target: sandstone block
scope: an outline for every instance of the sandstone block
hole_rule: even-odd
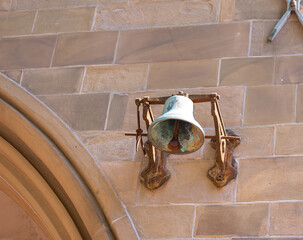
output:
[[[20,83],[22,72],[22,70],[9,70],[5,71],[2,71],[3,74],[10,78],[18,83]]]
[[[39,11],[35,24],[34,33],[54,33],[60,32],[83,31],[89,31],[91,28],[94,16],[95,8],[73,8],[71,9],[49,10],[45,10]]]
[[[195,237],[208,236],[212,235],[217,236],[223,235],[228,236],[261,236],[267,234],[268,222],[268,204],[248,204],[244,205],[224,205],[202,206],[197,206],[197,211],[195,227]]]
[[[303,154],[302,141],[301,143],[303,132],[303,125],[301,124],[299,125],[278,125],[277,127],[276,140],[276,154],[279,155]]]
[[[233,21],[245,20],[252,19],[280,19],[286,9],[286,2],[282,1],[277,2],[276,0],[265,0],[267,1],[259,0],[228,0],[222,1],[221,10],[221,14],[220,19],[222,22]]]
[[[272,203],[271,210],[271,223],[270,234],[273,235],[302,235],[303,233],[302,225],[303,223],[303,203],[301,202],[291,202],[287,203]]]
[[[147,88],[150,89],[160,89],[183,88],[208,87],[217,86],[218,71],[219,59],[212,59],[210,60],[183,61],[174,62],[170,62],[152,63],[150,69],[149,78]]]
[[[130,214],[141,238],[190,238],[192,233],[193,220],[194,216],[194,206],[186,206],[168,205],[166,206],[135,206],[129,208]]]
[[[201,1],[191,1],[187,0],[185,1],[159,1],[155,2],[151,1],[144,1],[137,3],[132,3],[127,5],[108,7],[102,7],[98,8],[97,18],[95,28],[104,30],[123,29],[129,29],[150,28],[168,26],[192,25],[197,24],[213,22],[218,22],[218,16],[219,0]]]
[[[82,141],[87,147],[97,161],[132,161],[133,159],[135,144],[135,138],[125,136],[124,133],[119,132],[105,131],[90,131],[88,132],[82,131],[77,133]]]
[[[32,11],[28,12],[2,12],[2,14],[0,10],[0,36],[9,36],[16,35],[31,34],[33,25],[34,23],[35,15],[36,13]]]
[[[301,83],[303,83],[302,77],[303,73],[302,62],[303,61],[303,57],[301,56],[283,56],[281,57],[277,57],[276,65],[275,82],[277,84]]]
[[[139,189],[139,197],[138,199],[141,204],[152,203],[187,203],[210,202],[228,202],[233,201],[233,197],[235,188],[235,182],[233,181],[229,183],[226,187],[218,189],[207,177],[207,172],[214,164],[215,158],[210,160],[194,161],[188,161],[168,162],[168,169],[171,174],[169,181],[159,189],[153,191],[147,190],[141,183]]]
[[[117,32],[88,32],[84,33],[76,33],[64,34],[60,35],[58,41],[55,53],[53,66],[57,66],[72,65],[99,64],[112,63],[113,59],[117,36]]]
[[[14,201],[16,200],[12,198],[3,191],[0,191],[1,217],[0,215],[1,235],[1,239],[32,239],[33,237],[37,238],[41,240],[48,240],[49,238],[43,231],[41,227],[34,221],[29,213],[25,210],[24,206],[21,206]],[[7,187],[5,185],[4,189]]]
[[[303,166],[303,157],[280,157],[278,158],[254,159],[242,159],[240,162],[240,167],[238,179],[238,188],[237,201],[265,201],[280,200],[303,199],[303,194],[301,190],[303,185],[302,181],[303,173],[302,174]]]
[[[301,240],[301,238],[292,238],[294,237],[288,238],[279,237],[277,238],[232,238],[232,240]]]
[[[148,66],[145,64],[135,64],[133,65],[113,65],[93,67],[88,67],[86,73],[83,85],[82,92],[101,92],[105,91],[124,92],[140,90],[143,90],[145,87],[147,79],[147,74]]]
[[[271,240],[276,240],[278,239],[270,238],[232,238],[232,240],[268,240],[273,239]],[[287,240],[283,238],[283,239],[280,240]]]
[[[29,68],[49,67],[54,49],[55,46],[56,36],[41,36],[37,37],[10,38],[0,39],[0,51],[1,52],[0,59],[0,69],[2,69]]]
[[[45,103],[74,130],[103,130],[105,122],[109,99],[109,94],[100,93],[96,94],[85,94],[77,95],[79,94],[67,95],[39,96],[40,100],[41,100]]]
[[[292,54],[296,54],[303,53],[303,48],[302,41],[303,35],[302,26],[295,16],[293,16],[282,29],[273,42],[267,41],[268,37],[271,32],[277,21],[257,21],[253,22],[252,31],[251,48],[250,55],[255,56],[268,56],[275,55]],[[289,44],[289,40],[291,37],[291,44]]]
[[[123,124],[126,113],[126,108],[128,101],[128,96],[126,95],[122,95],[114,94],[110,104],[110,109],[109,109],[107,125],[106,130],[110,130],[123,129]]]
[[[139,162],[127,162],[123,163],[119,162],[115,163],[105,162],[107,163],[101,163],[101,166],[105,173],[108,177],[111,183],[117,192],[120,198],[124,204],[134,204],[136,200],[136,195],[139,176],[140,164]]]
[[[236,147],[234,155],[236,157],[248,157],[265,156],[269,156],[273,155],[274,149],[273,151],[274,139],[274,127],[257,127],[245,128],[241,128],[237,127],[239,128],[232,128],[236,134],[240,136],[241,137],[241,141],[240,145]]]
[[[224,86],[231,85],[261,85],[272,84],[273,80],[274,62],[273,58],[240,58],[236,59],[223,59],[221,63],[220,81],[220,85]]]
[[[296,110],[297,116],[297,122],[303,122],[303,85],[299,85],[298,87],[297,106]]]
[[[44,69],[40,69],[24,70],[23,78],[22,82],[22,86],[29,90],[31,93],[39,95],[45,94],[68,93],[74,93],[79,91],[81,83],[83,77],[84,67],[77,67],[75,68],[62,68]]]
[[[266,86],[248,87],[247,90],[246,98],[245,117],[244,121],[245,125],[259,125],[270,124],[283,123],[294,122],[295,108],[295,86],[291,85],[284,85],[282,86]]]
[[[123,240],[134,240],[138,239],[138,238],[135,233],[135,231],[131,230],[134,228],[128,217],[129,216],[126,216],[122,218],[113,223],[112,226],[111,226],[114,232],[118,231],[120,235],[118,236],[123,236]]]
[[[101,5],[108,5],[120,3],[127,3],[127,0],[72,0],[74,1],[68,0],[38,0],[40,1],[34,0],[12,0],[12,9],[17,10],[22,10],[43,9],[52,9],[56,8],[77,7],[83,7]]]
[[[162,29],[125,31],[121,32],[117,56],[117,62],[121,63],[140,62],[147,62],[171,60],[199,59],[204,58],[213,58],[233,56],[247,56],[248,47],[249,23],[232,23],[234,24],[214,25],[208,25],[192,27],[166,28]]]
[[[0,11],[8,11],[10,8],[11,0],[2,0],[0,3]]]

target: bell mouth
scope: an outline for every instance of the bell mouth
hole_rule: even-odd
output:
[[[173,119],[167,116],[163,116],[157,119],[149,126],[148,133],[148,138],[152,145],[158,149],[165,152],[176,154],[182,154],[191,153],[196,151],[201,148],[204,142],[205,135],[203,130],[199,124],[195,120],[189,119],[191,120],[184,119],[184,117],[174,115]],[[169,146],[174,137],[174,130],[176,121],[179,121],[178,125],[178,135],[177,139],[180,145],[178,149],[173,150]]]

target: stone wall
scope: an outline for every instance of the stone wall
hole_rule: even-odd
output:
[[[267,41],[268,35],[287,7],[284,0],[80,0],[1,0],[0,5],[0,71],[34,94],[51,108],[75,131],[103,169],[126,207],[141,239],[203,239],[214,237],[222,240],[239,239],[303,239],[303,146],[301,142],[303,127],[303,28],[294,15],[272,43]],[[124,136],[124,131],[134,131],[136,127],[136,117],[135,98],[146,96],[165,96],[181,90],[192,94],[218,92],[221,97],[220,103],[226,126],[242,137],[241,145],[235,150],[239,171],[238,179],[222,189],[217,189],[206,177],[207,170],[213,165],[215,153],[207,142],[199,152],[184,156],[170,156],[167,164],[172,178],[161,188],[151,193],[138,182],[138,176],[147,163],[141,152],[135,153],[134,138]],[[196,104],[195,117],[210,135],[214,132],[209,106],[205,104]],[[154,108],[158,116],[161,108]]]

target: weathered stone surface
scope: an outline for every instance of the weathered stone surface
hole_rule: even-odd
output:
[[[294,237],[288,238],[284,238],[278,237],[280,238],[232,238],[232,240],[301,240],[301,238],[292,238]]]
[[[41,100],[45,103],[74,130],[103,130],[105,122],[109,99],[109,94],[100,93],[96,94],[66,95],[42,96],[39,96],[40,100]]]
[[[10,8],[11,0],[2,0],[0,3],[0,11],[8,11]]]
[[[220,17],[220,22],[225,22],[232,21],[232,20],[234,16],[235,4],[235,0],[226,0],[221,2]]]
[[[56,36],[39,36],[37,37],[9,38],[3,39],[0,40],[0,69],[7,70],[5,69],[26,68],[45,67],[49,67],[54,49],[55,46]]]
[[[46,0],[12,0],[12,9],[17,10],[21,10],[42,9],[51,9],[55,8],[76,7],[84,7],[89,6],[104,5],[108,5],[120,3],[127,3],[127,0],[71,0],[50,0],[52,1]]]
[[[302,66],[303,56],[280,56],[282,57],[277,57],[276,66],[275,79],[275,83],[278,84],[301,83],[303,83],[302,74],[303,76],[303,70]]]
[[[76,132],[82,141],[87,147],[97,161],[132,161],[134,157],[135,141],[135,137],[125,137],[124,132],[98,131],[91,131],[87,132]]]
[[[296,18],[296,16],[293,16],[282,29],[273,42],[267,40],[269,36],[277,21],[263,21],[265,22],[259,21],[253,22],[252,31],[251,49],[250,53],[252,56],[256,56],[263,55],[261,56],[275,55],[292,54],[296,54],[303,53],[303,47],[302,43],[303,33],[302,25],[300,23]],[[291,39],[291,44],[289,44],[289,39]]]
[[[128,96],[126,95],[122,95],[114,94],[114,95],[111,101],[108,116],[107,125],[106,130],[110,130],[123,129],[123,124],[125,116],[127,103],[128,103]]]
[[[22,70],[9,70],[5,71],[2,71],[3,74],[10,78],[18,83],[20,83],[22,72]]]
[[[221,63],[220,80],[220,85],[224,86],[229,85],[261,85],[272,84],[273,80],[274,62],[273,58],[240,58],[236,59],[223,59]]]
[[[276,240],[278,239],[270,238],[232,238],[232,240],[268,240],[273,239],[271,240]],[[283,240],[287,240],[285,239],[280,239]]]
[[[23,207],[19,206],[16,202],[7,195],[4,192],[0,191],[0,203],[1,207],[0,224],[0,237],[2,240],[15,239],[34,239],[47,240],[49,239],[45,234],[41,228],[31,217],[26,211]]]
[[[206,87],[217,86],[218,71],[219,59],[212,59],[210,60],[182,61],[174,62],[170,62],[152,63],[150,67],[149,79],[147,84],[148,89],[160,89],[183,88]]]
[[[271,223],[270,234],[273,235],[302,235],[303,233],[302,224],[303,226],[303,203],[301,202],[291,202],[287,203],[272,203],[271,210]]]
[[[302,124],[298,125],[294,125],[279,125],[275,128],[277,128],[276,139],[276,154],[279,155],[300,154],[302,154],[303,152],[302,144],[303,126]]]
[[[240,136],[241,137],[241,141],[240,145],[236,147],[234,155],[236,157],[248,157],[265,156],[269,156],[273,155],[274,135],[274,127],[252,127],[248,128],[232,128],[236,134]]]
[[[119,219],[112,224],[112,226],[111,226],[114,233],[118,232],[119,234],[119,236],[123,236],[123,240],[131,240],[138,239],[137,235],[136,234],[134,230],[133,232],[133,227],[131,222],[127,215],[124,217],[120,219]]]
[[[286,9],[286,2],[282,1],[270,0],[263,1],[265,0],[224,0],[222,2],[220,19],[222,22],[233,21],[252,19],[279,19],[284,13]]]
[[[2,14],[0,10],[0,36],[17,35],[30,34],[32,31],[32,29],[34,22],[36,12],[3,12]]]
[[[252,159],[242,159],[240,162],[240,169],[238,179],[238,189],[237,200],[246,202],[249,201],[263,201],[280,200],[303,199],[303,194],[301,190],[303,186],[302,180],[303,174],[303,157],[282,157],[280,158]]]
[[[228,202],[233,201],[233,197],[235,188],[235,182],[233,181],[229,183],[226,187],[218,189],[207,177],[207,172],[214,164],[214,159],[211,160],[193,161],[168,162],[168,169],[171,174],[169,181],[159,189],[152,191],[148,190],[141,184],[140,184],[138,201],[142,204],[151,203],[186,203],[209,202]]]
[[[281,86],[266,86],[248,87],[246,96],[245,119],[244,121],[245,125],[259,125],[270,124],[283,123],[294,122],[295,110],[295,86],[291,85],[285,85]]]
[[[297,105],[296,109],[297,117],[297,122],[303,122],[303,85],[299,85],[298,88]]]
[[[140,92],[132,94],[129,94],[129,100],[126,109],[126,113],[124,123],[123,125],[124,129],[131,129],[133,130],[137,128],[136,111],[135,98],[141,98],[145,96],[155,97],[164,96],[169,96],[178,93],[178,91],[183,91],[190,94],[203,94],[218,93],[220,96],[220,100],[219,102],[224,122],[227,127],[232,126],[240,126],[242,123],[242,116],[244,93],[244,87],[227,87],[223,88],[206,88],[184,89],[179,89],[160,91],[154,91]],[[211,115],[211,105],[208,101],[208,103],[199,103],[194,105],[195,118],[200,124],[204,128],[214,127],[214,123],[213,118]],[[163,105],[153,105],[152,110],[154,113],[155,118],[161,116],[163,109]],[[145,126],[143,122],[141,126]]]
[[[60,68],[44,69],[40,69],[24,70],[23,78],[22,82],[22,86],[29,90],[31,93],[40,95],[45,94],[68,93],[74,93],[80,90],[81,83],[83,76],[84,68],[80,67],[76,67],[74,68]]]
[[[249,204],[245,205],[224,205],[202,206],[197,206],[197,211],[195,229],[195,237],[203,236],[218,235],[244,236],[261,236],[266,234],[268,226],[268,204]]]
[[[192,233],[193,220],[194,216],[194,206],[186,206],[168,205],[166,206],[135,206],[129,208],[130,214],[139,233],[140,237],[145,238],[183,238],[187,237],[190,238]]]
[[[88,32],[84,33],[78,33],[64,34],[60,35],[58,41],[55,53],[54,61],[53,65],[56,66],[73,65],[96,64],[108,63],[112,63],[113,59],[117,36],[117,32]]]
[[[166,26],[180,26],[214,22],[218,21],[218,11],[220,0],[214,0],[206,1],[208,0],[193,1],[187,0],[185,1],[160,1],[156,2],[150,1],[142,1],[142,2],[110,7],[109,8],[103,7],[98,8],[97,18],[95,28],[98,29],[104,29],[108,30],[113,29],[127,29],[150,28]]]
[[[91,28],[94,16],[95,8],[71,8],[73,9],[49,10],[45,10],[39,11],[35,24],[34,33],[54,33],[60,32],[83,31],[89,31]]]
[[[121,63],[158,61],[207,58],[213,58],[233,56],[247,56],[249,33],[249,23],[231,23],[233,24],[215,25],[208,25],[193,27],[170,28],[150,30],[141,30],[125,31],[121,32],[117,56],[117,62]]]
[[[123,92],[134,91],[139,90],[143,90],[145,87],[147,79],[147,71],[148,67],[147,64],[136,64],[132,65],[115,65],[92,67],[88,67],[86,73],[83,85],[82,92],[102,92],[106,91]]]
[[[140,164],[139,162],[127,162],[123,163],[119,162],[115,163],[105,162],[107,163],[101,163],[101,167],[105,172],[113,186],[117,192],[121,200],[126,204],[134,204],[136,200],[136,195],[139,176]],[[111,151],[115,151],[114,147]],[[134,149],[129,149],[132,150]]]

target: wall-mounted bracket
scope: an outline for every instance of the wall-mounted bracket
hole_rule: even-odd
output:
[[[238,139],[228,139],[226,142],[226,153],[224,156],[224,161],[222,165],[221,159],[218,159],[218,155],[217,154],[217,159],[215,165],[211,168],[208,171],[208,176],[211,181],[218,187],[223,187],[228,184],[231,180],[236,178],[237,176],[237,165],[235,160],[233,157],[233,153],[235,148],[240,144],[240,140]],[[211,141],[211,145],[218,153],[218,149],[220,149],[218,142],[216,139],[212,139]],[[230,136],[239,137],[231,130],[227,129],[226,131],[229,137]]]
[[[216,151],[217,156],[215,166],[208,171],[208,176],[217,187],[223,187],[229,182],[237,176],[237,170],[233,154],[234,149],[240,142],[240,138],[231,131],[227,131],[226,132],[218,103],[219,97],[216,93],[212,94],[190,95],[179,92],[180,95],[188,97],[195,103],[210,102],[211,104],[211,114],[213,116],[216,136],[205,136],[206,139],[211,139],[213,147]],[[143,105],[143,119],[145,122],[147,131],[154,119],[151,107],[153,105],[165,104],[165,102],[169,97],[150,98],[146,97],[136,99],[138,128],[136,133],[126,133],[125,136],[136,136],[136,146],[137,152],[140,144],[145,157],[146,155],[149,160],[147,168],[144,169],[140,176],[140,182],[145,185],[148,189],[153,190],[158,188],[164,184],[169,179],[170,175],[169,171],[166,168],[167,153],[160,151],[153,146],[148,139],[144,144],[142,138],[148,134],[144,133],[140,126],[140,106]]]

